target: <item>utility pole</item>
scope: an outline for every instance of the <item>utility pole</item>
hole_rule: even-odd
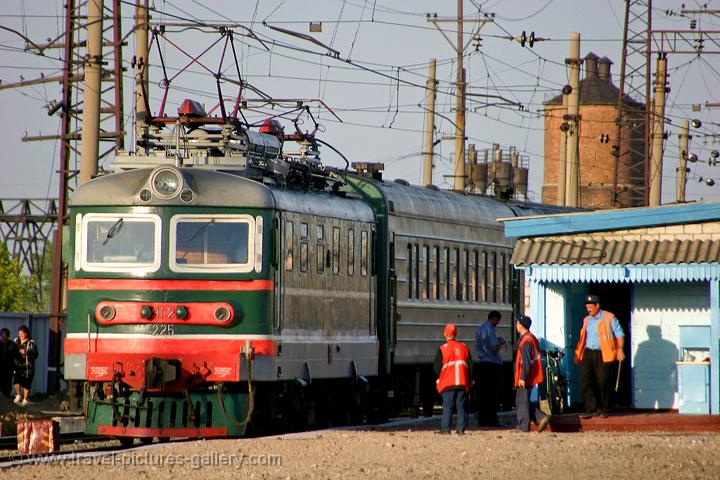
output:
[[[566,205],[566,187],[567,165],[567,159],[566,157],[568,136],[566,131],[561,130],[562,134],[562,140],[559,146],[559,162],[557,186],[557,195],[556,204],[560,206]],[[563,106],[562,110],[563,114],[567,112],[568,102],[568,95],[563,92]]]
[[[84,183],[97,175],[99,146],[101,81],[102,55],[103,7],[103,0],[88,0],[87,51],[87,58],[85,66],[85,74],[82,131],[82,144],[79,183]]]
[[[455,134],[455,145],[453,175],[454,179],[453,186],[454,191],[463,191],[465,187],[464,165],[465,161],[465,94],[466,90],[465,79],[465,72],[463,66],[463,58],[464,52],[470,42],[464,44],[464,22],[471,22],[476,23],[477,27],[472,37],[479,37],[479,31],[487,22],[492,22],[492,18],[487,16],[483,20],[471,19],[463,19],[463,0],[457,0],[457,18],[453,20],[445,19],[439,19],[436,14],[432,16],[428,13],[427,20],[432,22],[456,52],[456,88],[455,95],[456,99]],[[457,23],[456,42],[452,41],[444,31],[439,27],[438,22],[452,22]]]
[[[425,137],[423,157],[424,157],[423,172],[423,185],[427,186],[432,184],[432,176],[434,153],[434,141],[433,137],[435,125],[434,120],[435,112],[436,90],[436,58],[431,58],[429,64],[429,70],[427,84],[427,105],[425,125]]]
[[[147,100],[149,76],[148,75],[149,70],[148,33],[149,29],[148,22],[148,0],[138,0],[136,4],[135,19],[135,80],[135,144],[142,138],[147,127],[148,113],[148,104]]]
[[[689,142],[690,138],[689,131],[689,120],[685,119],[682,123],[681,132],[679,136],[679,165],[677,169],[676,188],[676,203],[685,203],[687,164],[687,157],[689,150]]]
[[[457,0],[457,32],[456,55],[456,114],[455,119],[456,127],[455,150],[454,173],[454,191],[463,191],[465,187],[464,167],[465,159],[465,74],[463,62],[463,55],[464,51],[463,38],[464,29],[463,22],[463,0]]]
[[[651,134],[652,145],[650,173],[650,183],[649,206],[653,207],[661,205],[661,198],[663,162],[664,124],[664,115],[666,92],[666,83],[667,61],[665,54],[658,55],[656,67],[656,76],[654,90],[654,101],[652,135]]]
[[[580,94],[579,87],[580,66],[581,62],[580,55],[580,33],[576,32],[572,32],[570,36],[570,57],[565,62],[568,66],[568,74],[570,83],[571,91],[568,97],[568,102],[567,119],[570,124],[570,128],[567,133],[567,142],[566,153],[567,157],[566,186],[566,206],[577,207],[579,198],[578,191],[579,169],[579,144],[580,126],[579,103]]]

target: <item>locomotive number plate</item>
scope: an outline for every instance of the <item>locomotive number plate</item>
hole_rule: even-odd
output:
[[[166,324],[154,324],[150,326],[150,335],[175,335],[175,326]]]

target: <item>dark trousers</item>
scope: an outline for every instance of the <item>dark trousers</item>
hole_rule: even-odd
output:
[[[501,365],[488,362],[479,362],[478,368],[476,388],[477,404],[477,412],[478,424],[481,426],[498,426],[498,421],[497,413],[498,405],[498,400],[501,387]]]
[[[581,363],[580,378],[580,384],[581,392],[585,405],[585,412],[595,413],[598,409],[605,411],[609,410],[611,395],[611,379],[612,363],[603,363],[601,351],[597,350],[585,349]]]
[[[10,397],[12,389],[12,374],[7,374],[4,372],[0,372],[0,392],[6,396]]]
[[[546,415],[532,402],[530,400],[532,389],[532,388],[517,388],[515,401],[516,405],[517,424],[517,428],[525,432],[529,432],[529,426],[531,418],[537,426]]]
[[[466,393],[464,389],[448,389],[442,392],[443,404],[443,409],[441,421],[441,431],[449,433],[452,419],[453,411],[455,409],[457,413],[457,431],[464,432],[466,424],[466,413],[465,409],[466,397]]]

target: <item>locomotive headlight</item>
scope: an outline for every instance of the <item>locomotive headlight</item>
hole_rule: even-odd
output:
[[[115,317],[116,313],[116,312],[115,308],[109,305],[105,305],[100,309],[99,314],[102,319],[106,321],[110,321]]]
[[[187,318],[188,316],[188,310],[185,306],[181,305],[178,305],[176,309],[176,317],[179,319],[183,320]]]
[[[178,172],[168,168],[156,171],[153,175],[151,183],[152,188],[158,197],[165,199],[173,198],[179,194],[182,186],[182,181]]]
[[[140,317],[144,319],[148,319],[152,318],[153,312],[152,308],[147,305],[143,305],[140,311]]]
[[[221,306],[217,308],[216,307],[214,314],[215,319],[220,322],[226,322],[230,319],[231,313],[230,311],[227,307]]]

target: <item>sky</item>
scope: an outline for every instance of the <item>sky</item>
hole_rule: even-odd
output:
[[[241,78],[275,98],[320,99],[327,109],[313,102],[312,115],[320,125],[318,137],[343,153],[351,161],[384,162],[386,179],[403,178],[416,185],[422,183],[422,152],[426,102],[427,65],[430,58],[437,58],[438,95],[435,139],[439,140],[433,182],[443,188],[451,188],[453,143],[455,51],[426,15],[455,19],[457,1],[395,0],[245,0],[239,1],[151,0],[153,22],[189,21],[233,25]],[[466,121],[468,141],[481,150],[498,143],[505,150],[512,146],[529,159],[531,200],[539,201],[543,167],[543,102],[557,95],[568,81],[564,60],[569,54],[568,40],[572,31],[581,33],[581,57],[592,51],[613,61],[613,83],[619,83],[624,0],[464,0],[466,50],[464,59],[470,96]],[[718,148],[719,107],[720,63],[716,55],[668,55],[669,83],[662,203],[674,202],[679,127],[682,119],[700,119],[703,126],[693,129],[691,149],[701,159],[690,166],[687,200],[720,202],[720,167],[709,165],[710,151]],[[62,98],[59,82],[0,91],[0,140],[4,148],[0,160],[0,199],[57,197],[59,142],[21,142],[22,135],[57,135],[60,117],[48,115],[47,105]],[[5,84],[20,80],[60,74],[59,50],[48,50],[46,57],[28,53],[19,33],[38,43],[63,33],[63,0],[3,0],[0,5],[0,43],[0,81]],[[191,65],[171,83],[166,111],[173,115],[183,98],[193,98],[210,108],[218,103],[215,80],[198,65]],[[680,2],[654,1],[653,26],[657,29],[688,29],[693,18],[700,29],[719,30],[720,18],[709,14],[680,16]],[[195,56],[219,39],[217,32],[167,28],[167,38]],[[131,60],[135,52],[132,36],[124,50],[126,132],[132,132],[133,109]],[[157,49],[151,55],[150,107],[157,113],[163,92]],[[216,47],[202,57],[207,68],[220,71],[231,80],[237,79],[234,64],[227,59],[220,65],[220,50]],[[187,64],[183,56],[167,41],[159,42],[170,78]],[[309,35],[338,52],[336,59],[322,46],[270,28],[277,27]],[[134,12],[132,1],[122,1],[123,29],[129,30]],[[322,151],[325,164],[343,166],[342,159],[327,148]],[[544,40],[523,46],[515,39],[524,31]],[[271,112],[267,109],[245,113],[250,121],[258,121]],[[233,99],[237,92],[232,82],[222,82],[224,96]],[[479,41],[471,40],[481,18],[494,17],[479,30]],[[455,40],[455,23],[441,23],[449,38]],[[309,32],[309,22],[322,22],[322,32]],[[720,1],[705,2],[708,9],[720,8]],[[310,118],[303,118],[302,129],[312,129]],[[281,118],[287,130],[292,130],[287,114]],[[263,42],[244,36],[249,29]],[[498,102],[482,95],[495,95],[507,100]],[[101,167],[111,169],[112,156]],[[713,187],[706,184],[708,177],[717,181]],[[701,8],[687,1],[687,8]]]

